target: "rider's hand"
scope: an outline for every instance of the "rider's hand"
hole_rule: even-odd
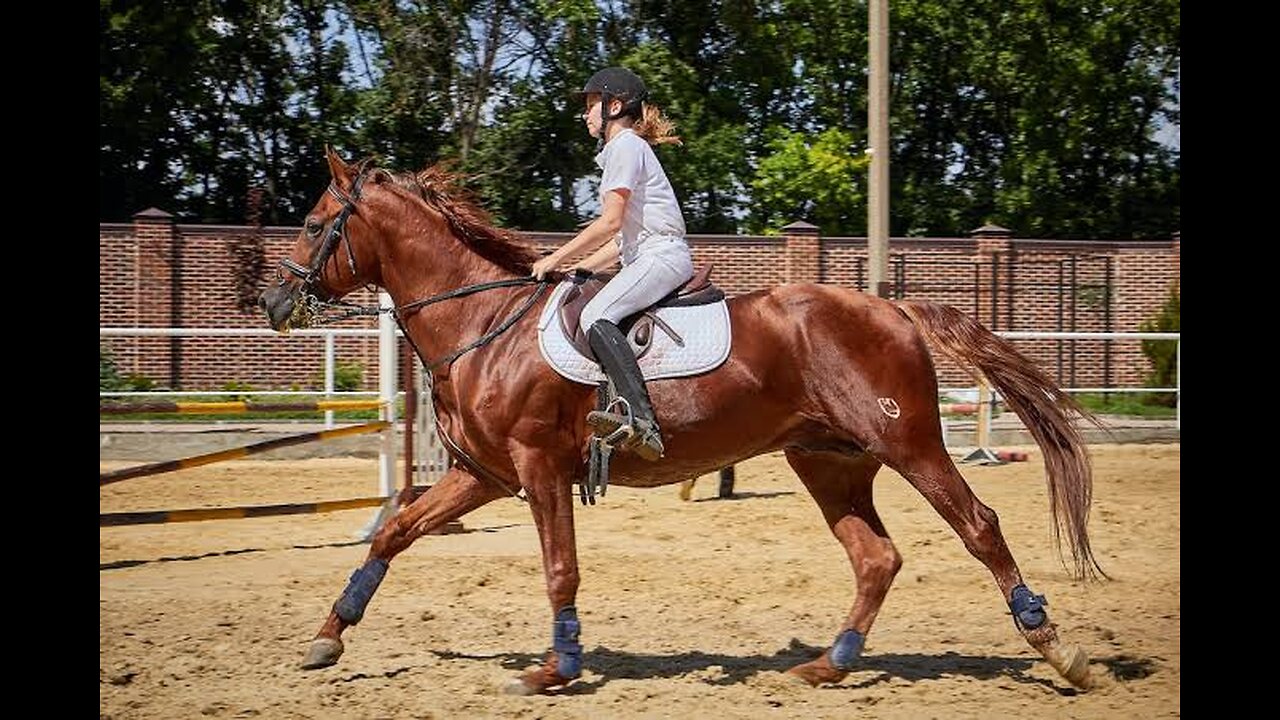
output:
[[[548,255],[534,262],[531,269],[531,276],[538,280],[542,280],[547,273],[554,270],[560,262],[552,256]]]

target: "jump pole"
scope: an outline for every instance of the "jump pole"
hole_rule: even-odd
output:
[[[108,472],[100,473],[100,487],[127,479],[153,475],[230,460],[274,449],[351,435],[382,431],[385,435],[394,428],[381,421],[352,426],[305,433],[268,440],[248,445],[180,459],[136,466]]]
[[[145,524],[162,524],[214,520],[236,519],[303,514],[325,513],[376,506],[385,503],[386,499],[380,496],[374,497],[300,503],[218,508],[202,508],[173,510],[100,513],[100,527],[110,527]]]
[[[136,403],[114,403],[100,404],[100,414],[116,415],[121,414],[230,414],[268,412],[322,412],[365,410],[378,409],[382,400],[324,400],[298,403],[262,403],[250,401],[203,402],[185,402],[179,401]],[[332,428],[333,424],[328,422],[326,429]]]

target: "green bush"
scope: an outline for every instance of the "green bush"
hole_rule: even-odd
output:
[[[1157,403],[1148,397],[1157,393],[1109,393],[1105,394],[1080,394],[1073,396],[1083,407],[1096,414],[1152,418],[1171,418],[1176,415],[1173,409]]]
[[[1151,371],[1147,377],[1146,387],[1175,387],[1177,382],[1177,340],[1142,340],[1142,351],[1151,363]],[[1140,327],[1141,332],[1180,332],[1180,301],[1179,284],[1175,282],[1167,299],[1156,317],[1144,322]],[[1152,393],[1146,396],[1149,403],[1171,407],[1176,404],[1176,395],[1172,393]]]
[[[355,391],[360,390],[363,384],[364,369],[361,363],[336,363],[334,373],[334,389],[338,391]]]
[[[131,374],[124,377],[125,390],[143,392],[151,391],[157,388],[156,382],[147,376],[139,374]]]
[[[100,346],[100,391],[115,391],[119,389],[122,381],[110,351],[104,347]]]
[[[364,367],[358,362],[343,363],[339,361],[334,368],[334,390],[343,392],[358,391],[362,389],[363,385]],[[312,381],[316,387],[324,387],[324,376],[322,372],[312,377]]]
[[[218,389],[222,392],[227,394],[217,401],[225,402],[238,401],[251,401],[252,397],[243,393],[249,392],[255,389],[251,384],[240,381],[229,381],[222,384]]]
[[[149,391],[155,387],[155,382],[146,376],[138,374],[122,375],[120,374],[110,350],[100,345],[100,391],[112,392],[127,391]]]

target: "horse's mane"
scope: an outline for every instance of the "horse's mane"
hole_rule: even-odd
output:
[[[541,257],[538,250],[516,231],[495,227],[491,215],[478,204],[472,193],[459,184],[460,175],[449,170],[446,163],[437,163],[419,172],[397,172],[380,168],[374,171],[386,174],[394,186],[421,198],[442,215],[451,230],[458,239],[481,256],[507,270],[520,275],[530,274],[532,263]]]

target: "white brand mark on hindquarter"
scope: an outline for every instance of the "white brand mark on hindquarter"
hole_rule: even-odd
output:
[[[901,413],[900,407],[894,398],[878,398],[878,403],[881,410],[884,414],[891,418],[897,419]]]

